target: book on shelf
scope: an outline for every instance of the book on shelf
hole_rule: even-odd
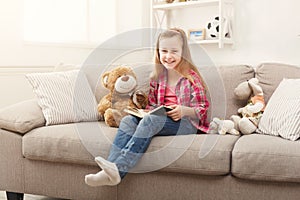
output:
[[[126,113],[133,115],[137,117],[142,118],[146,115],[152,114],[157,115],[166,115],[166,112],[170,111],[171,109],[172,111],[172,108],[168,106],[162,105],[152,110],[148,111],[144,110],[145,109],[140,109],[136,108],[128,107],[124,109],[124,112],[128,112]]]

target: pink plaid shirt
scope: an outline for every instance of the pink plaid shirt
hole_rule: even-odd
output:
[[[177,99],[177,104],[185,106],[194,108],[197,118],[197,119],[189,117],[190,122],[199,130],[206,133],[208,132],[207,114],[207,110],[209,106],[209,103],[206,97],[205,91],[202,83],[200,78],[197,73],[190,69],[190,74],[194,81],[194,83],[190,82],[188,79],[183,77],[179,79],[178,83],[177,83],[175,88],[175,92]],[[167,79],[166,70],[159,76],[158,81],[150,80],[150,89],[148,97],[149,102],[148,105],[148,109],[152,109],[160,105],[164,105],[165,99],[165,93],[167,85]]]

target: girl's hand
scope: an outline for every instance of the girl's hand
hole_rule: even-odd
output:
[[[177,121],[181,119],[182,117],[182,106],[178,105],[171,105],[170,108],[171,106],[172,110],[167,112],[167,116],[168,116],[174,120],[175,121]]]
[[[194,118],[196,118],[196,116],[195,112],[193,108],[179,105],[171,105],[170,107],[174,108],[173,109],[173,110],[167,112],[167,116],[171,117],[174,121],[178,121],[179,120],[184,116],[188,116]]]

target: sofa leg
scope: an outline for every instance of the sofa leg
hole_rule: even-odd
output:
[[[6,191],[7,200],[23,200],[24,196],[24,194],[23,193],[19,193],[11,192]]]

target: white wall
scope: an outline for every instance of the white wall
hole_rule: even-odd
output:
[[[27,67],[25,68],[15,67],[9,66],[11,67],[0,67],[0,91],[1,95],[0,104],[0,108],[28,99],[31,99],[35,97],[32,91],[32,88],[28,82],[25,78],[24,75],[28,73],[39,72],[48,72],[54,70],[52,69],[54,68],[50,67],[43,66],[43,68],[37,67]]]
[[[12,0],[8,1],[0,1],[0,11],[1,15],[0,20],[1,27],[0,34],[0,53],[1,57],[0,62],[0,66],[18,66],[27,65],[25,66],[34,65],[55,65],[59,62],[74,63],[79,63],[90,53],[90,49],[65,48],[61,48],[53,46],[36,46],[28,45],[24,44],[22,40],[23,26],[22,18],[23,12],[23,0]]]
[[[299,11],[300,5],[300,1],[296,0],[235,0],[236,20],[236,28],[235,30],[236,42],[233,49],[230,45],[220,50],[216,45],[203,45],[203,47],[216,65],[239,64],[247,64],[255,66],[262,62],[279,62],[300,65],[300,37],[296,36],[300,34],[300,16]],[[11,0],[0,2],[0,66],[0,88],[1,96],[0,107],[25,99],[34,97],[27,82],[24,78],[24,74],[28,72],[22,68],[14,67],[14,70],[8,71],[9,67],[15,66],[54,66],[61,62],[70,64],[80,64],[84,62],[93,49],[89,48],[27,45],[22,42],[22,26],[23,0]],[[125,0],[118,0],[118,24],[117,31],[122,32],[143,27],[150,27],[150,0]],[[202,21],[194,17],[188,17],[188,12],[183,15],[177,16],[180,24],[187,20],[193,23]],[[33,67],[30,71],[43,71],[43,69]],[[206,14],[210,11],[194,11],[194,12]],[[52,71],[51,67],[46,67],[45,70]]]
[[[236,31],[235,29],[236,42],[234,49],[228,48],[220,49],[210,46],[205,47],[208,53],[215,62],[219,64],[227,64],[238,63],[254,65],[255,66],[262,62],[280,62],[298,65],[300,66],[300,16],[299,11],[300,5],[300,1],[296,0],[236,0]]]
[[[85,49],[61,47],[49,46],[39,46],[27,45],[23,43],[22,30],[23,26],[22,22],[23,8],[23,0],[11,0],[9,1],[0,1],[0,25],[0,91],[1,93],[0,108],[23,100],[33,98],[34,96],[31,87],[24,76],[26,73],[46,71],[50,71],[54,68],[48,66],[56,66],[59,62],[72,63],[81,63],[89,53],[91,49]],[[23,66],[27,66],[24,69]],[[38,66],[44,66],[42,67],[36,67]]]
[[[235,48],[227,47],[220,49],[213,45],[202,45],[217,64],[227,64],[238,63],[257,64],[264,61],[274,61],[300,64],[299,58],[300,38],[296,36],[300,34],[300,16],[299,11],[300,5],[300,1],[296,0],[252,0],[248,1],[240,0],[235,0],[236,20],[236,28],[235,32],[236,40]],[[61,62],[78,64],[82,63],[91,52],[91,48],[25,45],[22,40],[22,26],[23,0],[0,1],[0,11],[1,15],[0,20],[1,27],[0,34],[0,66],[28,66],[32,65],[37,66],[45,66],[55,65]],[[137,0],[129,0],[125,1],[119,0],[118,13],[119,20],[117,30],[121,32],[137,28],[150,26],[149,19],[150,13],[149,2]],[[178,17],[181,22],[188,21],[198,21],[197,17],[189,17],[186,15]]]
[[[0,66],[43,66],[56,65],[61,62],[65,63],[82,64],[93,49],[88,47],[68,46],[59,46],[39,45],[25,44],[23,41],[23,24],[22,20],[23,10],[23,0],[10,0],[8,1],[0,1],[0,14],[1,12],[0,21],[1,26],[0,29],[0,53],[1,57],[0,62]],[[118,24],[117,31],[121,32],[135,28],[141,27],[142,23],[146,23],[143,17],[141,17],[143,12],[141,0],[118,0],[119,4],[117,8],[118,10]],[[128,8],[130,8],[131,12],[128,12]]]

